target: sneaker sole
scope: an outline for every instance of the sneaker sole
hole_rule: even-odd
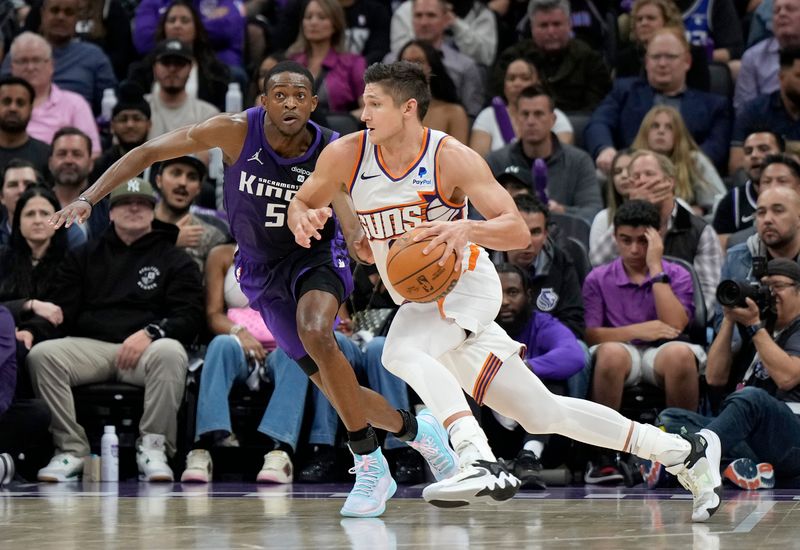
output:
[[[175,477],[162,474],[155,474],[148,477],[140,473],[138,480],[143,481],[159,483],[173,482]]]
[[[423,490],[423,499],[432,505],[443,508],[452,508],[464,506],[475,503],[499,504],[512,498],[520,490],[521,482],[516,478],[510,475],[502,480],[502,486],[486,487],[467,487],[457,485],[447,488],[436,488],[433,483]]]
[[[259,473],[256,479],[257,483],[274,484],[292,484],[292,478],[278,477],[280,476],[269,474],[263,474]]]
[[[755,478],[750,478],[739,474],[735,469],[733,462],[723,471],[723,477],[738,487],[747,490],[770,489],[775,487],[774,471],[771,465],[767,463],[759,463],[756,467],[757,469]]]
[[[61,475],[55,475],[47,474],[43,475],[39,474],[41,475],[37,475],[37,480],[41,482],[54,483],[63,482],[78,481],[81,477],[77,475],[69,477]]]
[[[181,482],[188,483],[208,483],[210,476],[206,474],[200,473],[196,473],[184,472],[181,477]]]
[[[374,510],[363,512],[350,511],[343,508],[340,510],[340,514],[345,517],[358,518],[369,518],[381,516],[385,511],[386,503],[395,493],[397,489],[397,484],[393,479],[392,482],[388,489],[386,498],[382,503],[380,507]]]

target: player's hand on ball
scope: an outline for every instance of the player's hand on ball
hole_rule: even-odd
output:
[[[423,250],[423,254],[428,254],[437,247],[440,243],[445,243],[445,249],[438,264],[443,266],[452,253],[456,253],[456,260],[454,264],[454,271],[460,271],[462,266],[463,252],[468,243],[469,224],[464,220],[442,222],[441,221],[423,222],[415,226],[416,233],[414,237],[414,241],[420,241],[428,238],[432,238],[427,247]]]
[[[74,222],[83,223],[88,219],[92,211],[92,206],[84,200],[77,200],[70,203],[65,207],[52,215],[49,221],[50,224],[57,229],[64,225],[69,228]]]
[[[321,235],[319,232],[324,226],[327,221],[332,215],[332,210],[329,206],[317,209],[308,209],[299,216],[296,225],[292,228],[297,244],[306,248],[310,248],[311,244],[311,238],[321,240]]]

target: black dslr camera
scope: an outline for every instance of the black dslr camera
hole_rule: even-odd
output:
[[[762,313],[770,307],[772,302],[772,296],[768,287],[758,282],[744,281],[729,279],[721,282],[717,288],[716,295],[718,301],[722,306],[747,308],[746,298],[751,298],[756,304]]]

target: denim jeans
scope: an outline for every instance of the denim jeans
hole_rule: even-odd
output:
[[[778,400],[762,389],[749,387],[731,394],[723,401],[720,413],[716,418],[705,417],[689,411],[672,408],[664,410],[659,417],[669,432],[678,432],[682,421],[690,433],[705,427],[713,431],[720,437],[724,457],[733,458],[747,457],[759,462],[770,462],[780,477],[794,477],[800,475],[800,419],[786,406],[785,402]]]
[[[337,343],[360,380],[365,381],[370,388],[384,396],[392,407],[398,409],[409,409],[408,389],[406,383],[385,369],[380,361],[385,341],[385,337],[376,337],[368,343],[364,352],[359,348],[357,344],[342,334],[335,332]],[[312,443],[324,443],[324,441],[314,441],[313,437],[329,437],[330,444],[334,443],[338,421],[335,410],[324,398],[322,404],[315,400],[315,412],[312,427]],[[389,433],[383,446],[388,450],[404,447],[406,445]]]
[[[249,374],[248,364],[238,340],[234,336],[218,335],[211,342],[207,351],[201,377],[197,413],[196,438],[205,433],[215,430],[232,431],[228,400],[228,396],[234,382],[244,382]],[[274,439],[288,444],[296,449],[302,422],[309,381],[304,372],[279,349],[268,356],[267,365],[275,387],[259,426],[258,431]]]

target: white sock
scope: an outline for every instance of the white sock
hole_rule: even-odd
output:
[[[682,463],[691,452],[691,444],[680,436],[673,434],[669,434],[656,427],[651,425],[634,422],[634,431],[633,438],[635,442],[631,451],[634,455],[650,460],[657,461],[667,467]]]
[[[462,466],[473,462],[476,460],[486,460],[492,462],[496,462],[496,458],[488,444],[487,438],[476,420],[473,416],[466,416],[458,419],[451,424],[448,428],[448,432],[454,449],[459,457],[459,461]]]
[[[545,446],[544,442],[539,440],[530,440],[525,443],[523,448],[534,453],[537,457],[541,457]]]

